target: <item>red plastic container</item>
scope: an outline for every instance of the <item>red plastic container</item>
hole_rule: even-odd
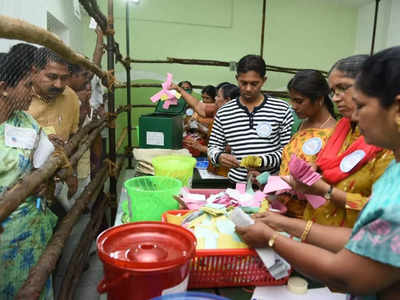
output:
[[[195,259],[191,261],[191,266],[189,284],[189,288],[208,288],[238,286],[265,286],[284,285],[287,283],[288,277],[276,281],[270,274],[256,252],[252,249],[217,249],[213,250],[207,249],[196,250]],[[222,189],[190,189],[190,193],[203,194],[207,197],[212,194],[216,194],[224,190]],[[188,212],[187,210],[172,210],[163,214],[162,219],[166,223],[166,214],[184,214]]]
[[[98,293],[108,293],[108,300],[145,300],[173,292],[183,292],[187,289],[190,262],[195,253],[196,239],[192,233],[182,227],[171,224],[156,222],[136,222],[113,227],[101,233],[97,239],[98,254],[103,263],[105,277],[98,286]]]

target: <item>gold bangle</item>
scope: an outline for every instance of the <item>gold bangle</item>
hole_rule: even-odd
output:
[[[310,221],[307,221],[305,228],[301,236],[301,242],[304,242],[306,239],[310,231],[313,224],[313,221],[309,220]]]
[[[276,238],[280,235],[279,234],[278,232],[275,232],[269,240],[268,242],[268,246],[271,248],[273,248],[273,247],[275,243]]]

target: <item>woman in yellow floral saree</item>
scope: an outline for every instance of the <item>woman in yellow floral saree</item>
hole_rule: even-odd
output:
[[[289,143],[285,147],[282,154],[282,160],[280,170],[280,176],[290,175],[288,165],[292,154],[309,163],[314,163],[317,157],[317,155],[324,146],[332,131],[336,123],[334,116],[333,104],[329,98],[329,87],[327,82],[323,75],[319,72],[314,70],[304,70],[298,72],[289,82],[287,86],[291,100],[292,106],[298,117],[304,120],[303,121]],[[278,196],[278,198],[283,204],[287,206],[287,214],[291,216],[302,218],[307,202],[299,199],[293,194],[285,193]]]

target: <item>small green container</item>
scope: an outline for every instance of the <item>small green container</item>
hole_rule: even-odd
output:
[[[196,159],[190,156],[178,155],[167,155],[163,156],[158,156],[152,159],[152,163],[154,170],[156,176],[166,176],[179,179],[185,187],[186,186],[191,187],[191,184],[193,175],[193,171],[196,164]]]
[[[178,202],[172,197],[178,194],[183,184],[178,180],[174,178],[158,176],[142,176],[132,178],[124,182],[124,186],[129,196],[128,205],[122,207],[124,212],[130,215],[130,222],[147,221],[161,221],[161,217],[163,213],[169,210],[176,210],[179,206]]]

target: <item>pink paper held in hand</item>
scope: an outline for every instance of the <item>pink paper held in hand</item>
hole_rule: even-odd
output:
[[[167,89],[171,86],[172,80],[172,75],[171,73],[167,73],[167,77],[166,81],[162,84],[162,90],[157,93],[150,98],[153,103],[154,103],[160,100],[164,101],[163,106],[164,109],[168,109],[170,105],[177,105],[178,103],[178,98],[180,98],[180,94],[175,91]]]
[[[290,173],[295,179],[309,186],[313,185],[316,182],[321,178],[321,175],[313,170],[311,165],[303,160],[298,158],[297,156],[293,154],[290,161],[288,165]]]

